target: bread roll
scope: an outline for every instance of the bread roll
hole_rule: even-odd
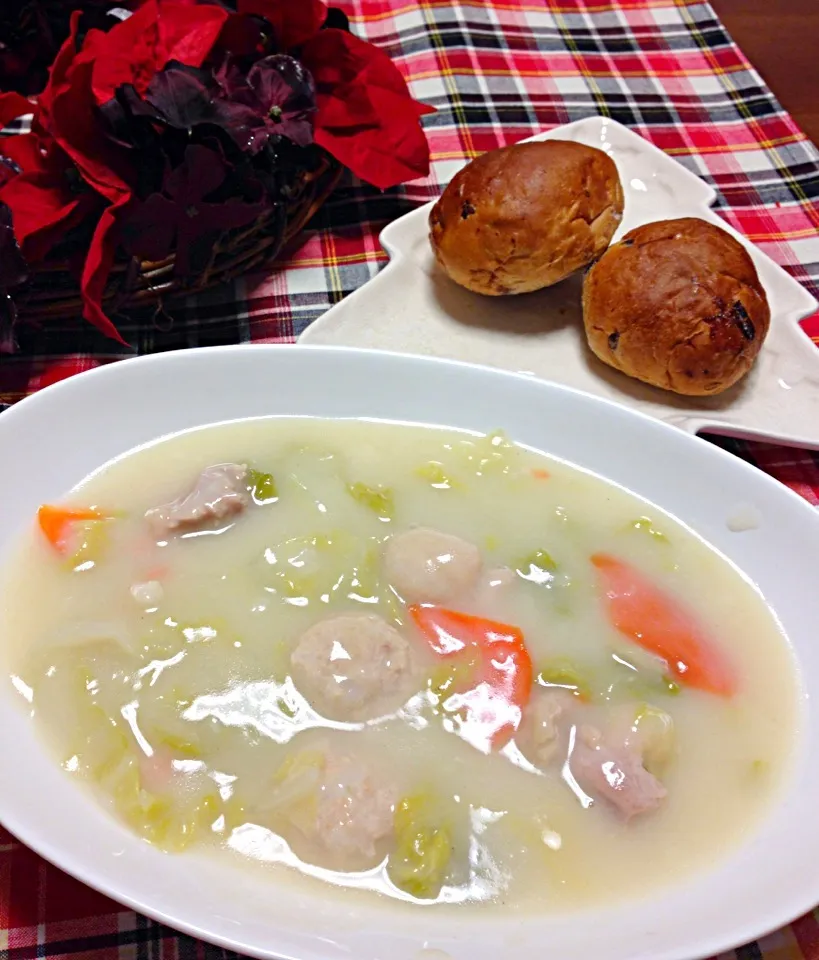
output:
[[[471,162],[454,177],[430,213],[430,242],[441,267],[455,282],[480,294],[495,295],[524,293],[554,284],[590,263],[606,249],[623,215],[623,192],[614,162],[602,151],[573,142],[552,140],[518,144],[484,154]]]
[[[649,223],[636,229],[608,249],[586,275],[583,291],[583,317],[588,344],[600,360],[638,380],[684,395],[713,395],[728,389],[749,371],[761,348],[769,329],[770,313],[766,295],[749,254],[742,245],[723,229],[695,217]]]

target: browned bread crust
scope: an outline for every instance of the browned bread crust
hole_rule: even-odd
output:
[[[711,396],[727,389],[747,373],[759,353],[769,328],[770,313],[766,295],[748,252],[729,233],[710,223],[693,217],[649,223],[636,229],[608,249],[586,275],[583,292],[583,315],[588,344],[599,359],[632,377],[679,394]]]
[[[574,142],[552,140],[517,144],[487,153],[473,160],[454,177],[430,213],[430,242],[440,265],[455,282],[478,293],[493,295],[523,293],[552,285],[591,262],[606,249],[623,215],[623,192],[614,162],[602,151]]]

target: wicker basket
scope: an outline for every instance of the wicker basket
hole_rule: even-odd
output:
[[[171,255],[159,262],[118,261],[113,265],[102,303],[110,316],[130,308],[150,307],[178,294],[195,293],[228,281],[277,256],[281,249],[298,234],[335,188],[343,169],[334,158],[323,152],[316,169],[306,172],[289,202],[284,230],[274,228],[273,215],[265,215],[246,228],[232,231],[215,244],[209,262],[200,274],[190,277],[183,283],[174,277],[175,256]],[[81,314],[82,304],[76,277],[64,261],[44,261],[25,286],[13,292],[19,318],[25,322],[75,318]]]

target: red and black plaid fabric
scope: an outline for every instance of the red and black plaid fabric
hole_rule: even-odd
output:
[[[432,152],[431,177],[383,194],[348,177],[316,217],[295,248],[278,265],[201,296],[167,303],[163,310],[114,318],[136,354],[235,342],[289,342],[326,309],[373,277],[387,260],[376,239],[386,223],[437,195],[464,159],[563,123],[596,114],[612,116],[663,149],[718,190],[718,211],[817,296],[819,292],[819,155],[732,41],[707,2],[675,0],[333,0],[350,15],[353,31],[386,49],[405,75],[415,96],[438,109],[424,120]],[[123,909],[58,872],[0,830],[0,960],[70,956],[101,960],[224,957],[228,952],[199,943]],[[67,375],[129,354],[80,321],[19,332],[20,352],[0,359],[0,402],[13,402]],[[721,445],[760,467],[819,507],[819,459],[816,454],[767,444],[716,440]],[[740,960],[819,960],[819,914],[813,913],[757,943],[744,946],[726,956]],[[818,315],[804,323],[805,332],[819,343]]]

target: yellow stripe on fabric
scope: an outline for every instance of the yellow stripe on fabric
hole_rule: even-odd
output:
[[[422,11],[430,39],[435,49],[436,55],[442,68],[440,74],[451,102],[453,114],[457,123],[459,134],[463,141],[469,159],[476,157],[480,151],[476,150],[471,135],[457,84],[454,80],[456,73],[450,66],[449,59],[434,17],[431,12],[432,6],[430,0],[425,0],[418,4]]]
[[[746,144],[730,144],[709,146],[679,147],[663,148],[663,152],[673,155],[704,154],[729,154],[739,152],[752,152],[757,150],[768,149],[804,141],[808,138],[803,134],[795,134],[791,136],[772,139],[766,139]]]
[[[387,262],[390,258],[385,252],[381,251],[375,254],[363,252],[359,254],[337,255],[333,258],[335,265],[347,265],[363,263],[372,261],[381,262]],[[313,267],[322,267],[328,265],[325,257],[312,257],[282,261],[276,263],[277,269],[290,268],[295,269]]]
[[[584,78],[601,115],[609,117],[610,113],[606,100],[591,71],[587,70],[585,64],[585,59],[578,49],[571,31],[567,25],[560,11],[549,9],[556,21],[562,40],[566,47],[572,54],[580,73]],[[611,76],[611,72],[607,71],[603,76]]]

